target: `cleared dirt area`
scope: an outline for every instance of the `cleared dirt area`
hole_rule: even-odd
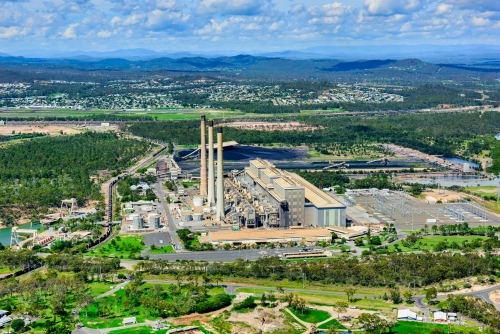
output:
[[[270,131],[294,131],[298,130],[300,131],[315,130],[319,128],[313,127],[304,125],[299,122],[282,122],[278,123],[266,122],[254,122],[234,122],[222,124],[222,126],[243,129],[251,130]]]
[[[5,125],[0,127],[0,135],[12,134],[14,130],[16,134],[23,133],[44,133],[53,135],[54,134],[60,134],[62,130],[63,134],[76,134],[81,132],[81,130],[75,129],[71,127],[56,125],[37,126],[27,125]]]
[[[447,190],[446,191],[440,190],[435,190],[437,189],[433,190],[426,191],[422,193],[424,197],[426,202],[436,203],[439,200],[443,202],[444,203],[454,202],[458,202],[462,196],[463,199],[464,195],[465,194],[461,193]]]
[[[284,323],[286,319],[284,315],[280,312],[278,307],[272,308],[266,308],[258,307],[251,312],[245,313],[239,313],[233,312],[227,320],[232,323],[242,322],[247,324],[254,328],[263,332],[271,332],[277,329],[287,327]]]

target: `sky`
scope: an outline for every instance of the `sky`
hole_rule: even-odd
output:
[[[360,45],[455,44],[500,44],[500,0],[346,0],[338,1],[316,0],[73,0],[0,0],[0,52],[35,49],[61,50],[108,51],[119,49],[142,48],[166,52],[223,50],[244,51],[269,51],[300,50],[315,46]]]

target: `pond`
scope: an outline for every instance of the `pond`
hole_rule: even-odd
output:
[[[12,227],[10,227],[6,228],[0,229],[0,243],[5,246],[10,246],[10,239]],[[27,223],[19,225],[18,226],[19,228],[30,229],[42,229],[42,225],[38,222],[30,222],[32,223]]]

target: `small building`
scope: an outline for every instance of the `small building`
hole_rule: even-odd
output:
[[[0,126],[2,126],[6,124],[6,121],[2,120],[0,120]]]
[[[402,310],[398,310],[397,317],[398,320],[417,320],[417,316],[416,313],[408,309],[404,309]]]
[[[124,324],[122,325],[136,324],[137,322],[136,317],[131,317],[127,318],[124,318],[122,322]]]
[[[101,123],[101,126],[104,127],[109,127],[110,125],[110,123],[104,122],[106,123]]]
[[[447,320],[447,314],[444,312],[438,311],[434,313],[434,322],[446,322]]]

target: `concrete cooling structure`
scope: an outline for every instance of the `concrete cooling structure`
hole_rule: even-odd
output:
[[[250,160],[250,165],[242,172],[237,173],[231,178],[225,180],[225,203],[231,206],[226,216],[226,222],[233,224],[242,224],[247,227],[258,227],[262,226],[270,228],[309,227],[328,227],[333,226],[346,227],[346,206],[337,201],[298,175],[278,169],[268,161],[260,159]]]

